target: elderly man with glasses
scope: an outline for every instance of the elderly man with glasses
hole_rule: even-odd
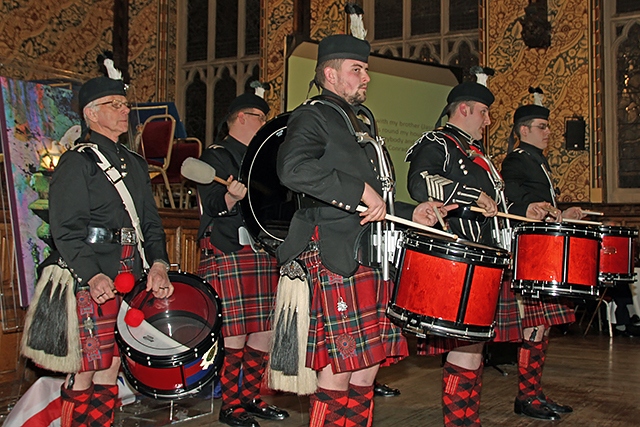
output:
[[[146,288],[158,299],[172,296],[173,288],[166,274],[169,266],[164,231],[152,193],[146,162],[119,142],[120,135],[127,132],[129,110],[123,81],[103,76],[88,80],[79,90],[79,103],[87,128],[76,144],[76,148],[89,144],[93,149],[73,149],[63,153],[53,174],[49,196],[50,228],[57,252],[44,263],[56,263],[67,268],[74,275],[82,359],[80,371],[68,376],[61,389],[62,407],[61,426],[109,426],[113,423],[114,409],[118,395],[117,377],[120,366],[119,352],[114,339],[114,330],[121,299],[114,285],[117,275],[126,272],[137,278],[142,275],[143,261],[138,247],[142,249],[149,266]],[[118,173],[130,194],[138,218],[133,219],[125,208],[120,193],[98,164],[99,155],[103,156]]]

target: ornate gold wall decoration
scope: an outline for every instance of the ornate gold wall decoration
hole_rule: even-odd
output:
[[[552,25],[551,46],[546,49],[531,49],[526,47],[521,36],[521,27],[518,21],[524,14],[524,9],[528,4],[528,0],[504,0],[499,2],[485,1],[484,5],[486,21],[484,31],[487,65],[496,70],[496,75],[489,80],[489,86],[496,95],[496,101],[492,107],[492,123],[489,134],[490,153],[500,161],[506,151],[506,140],[511,130],[514,111],[518,106],[534,102],[528,92],[529,86],[540,86],[545,93],[545,106],[551,109],[550,119],[552,134],[547,155],[552,171],[554,180],[560,191],[560,199],[564,201],[589,201],[590,187],[590,158],[589,151],[566,150],[564,142],[564,121],[566,117],[581,116],[587,120],[587,148],[591,145],[590,128],[591,123],[589,70],[590,66],[589,33],[590,25],[588,7],[588,0],[548,0],[549,21]]]
[[[266,35],[263,41],[261,70],[265,80],[271,84],[271,89],[266,95],[267,100],[275,112],[280,112],[284,95],[284,48],[286,37],[293,32],[293,0],[267,0],[265,8],[265,31]],[[340,33],[345,33],[346,17],[344,10],[345,0],[311,0],[311,24],[310,37],[314,40],[320,40],[328,35]]]
[[[56,78],[65,75],[75,78],[87,79],[98,74],[96,59],[98,54],[105,50],[111,50],[113,14],[113,2],[109,0],[97,0],[90,3],[78,0],[70,1],[41,0],[37,1],[17,0],[10,2],[3,2],[0,6],[0,60],[3,64],[3,75],[26,80]]]

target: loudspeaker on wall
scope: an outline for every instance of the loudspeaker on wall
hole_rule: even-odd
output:
[[[586,124],[584,118],[580,117],[574,117],[565,119],[565,142],[567,150],[585,150],[585,140]]]

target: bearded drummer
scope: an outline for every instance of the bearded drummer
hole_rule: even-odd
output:
[[[147,164],[143,158],[129,150],[119,142],[119,136],[128,130],[129,107],[123,81],[103,76],[88,80],[79,90],[79,104],[88,128],[76,143],[93,143],[119,173],[133,201],[144,236],[139,235],[118,191],[96,163],[97,157],[93,152],[69,150],[62,155],[52,177],[49,195],[49,213],[51,233],[57,250],[75,278],[78,316],[82,349],[82,366],[79,372],[68,376],[61,389],[62,411],[61,426],[112,426],[118,393],[117,378],[120,367],[120,359],[114,336],[117,315],[121,300],[114,287],[114,280],[119,273],[132,272],[137,279],[142,273],[142,260],[136,244],[142,239],[147,263],[151,265],[147,277],[147,288],[157,299],[172,296],[173,288],[166,273],[169,267],[164,231],[151,189]]]
[[[237,180],[240,166],[249,144],[256,133],[265,124],[270,108],[263,98],[251,93],[245,93],[234,99],[229,106],[226,122],[228,133],[221,142],[215,143],[204,151],[200,159],[214,168],[217,176],[227,180],[226,184],[218,182],[197,186],[202,208],[199,232],[201,255],[198,274],[211,284],[221,297],[223,317],[222,333],[224,338],[225,356],[220,380],[222,392],[222,403],[218,421],[231,426],[255,427],[260,425],[254,417],[272,420],[282,420],[290,416],[286,411],[268,404],[261,399],[260,391],[272,337],[271,318],[279,275],[279,271],[275,258],[251,243],[249,235],[244,226],[239,202],[247,195],[247,187]]]
[[[370,426],[373,418],[374,381],[379,367],[408,356],[408,348],[399,328],[391,324],[385,313],[390,296],[390,282],[383,280],[381,269],[358,264],[355,258],[358,236],[367,231],[371,225],[385,219],[387,211],[380,174],[376,169],[379,160],[371,142],[359,144],[345,117],[352,115],[358,126],[374,138],[375,120],[370,111],[363,106],[370,78],[368,72],[369,43],[349,35],[333,35],[322,40],[319,45],[314,83],[322,88],[322,102],[306,102],[293,112],[288,121],[288,131],[277,157],[277,173],[282,183],[295,192],[304,194],[301,208],[295,212],[286,238],[276,251],[281,263],[298,262],[306,267],[312,291],[306,365],[317,372],[318,388],[310,397],[310,426]],[[432,225],[438,220],[433,207],[440,208],[439,214],[447,215],[442,203],[432,202],[414,206],[397,206],[398,214],[426,225]],[[356,209],[361,202],[367,209],[358,215]]]
[[[571,207],[562,212],[557,208],[555,190],[552,183],[550,168],[544,153],[547,147],[551,133],[549,122],[550,110],[541,105],[531,104],[519,107],[514,114],[513,134],[519,139],[519,145],[513,150],[513,137],[509,139],[508,152],[502,164],[502,174],[505,181],[505,192],[510,201],[521,203],[545,201],[549,203],[548,219],[560,223],[564,217],[579,220],[586,216],[579,207]],[[518,391],[514,406],[514,412],[538,419],[551,420],[560,419],[560,414],[573,412],[571,407],[554,402],[542,392],[541,378],[549,342],[549,334],[551,326],[571,323],[576,320],[572,305],[567,300],[554,297],[533,298],[522,295],[524,314],[522,321],[523,331],[523,342],[519,350],[518,365]]]
[[[448,115],[448,122],[442,127],[426,133],[409,149],[406,159],[410,164],[408,175],[408,187],[411,197],[418,202],[434,199],[448,204],[455,203],[463,207],[449,213],[448,224],[453,232],[470,241],[497,246],[494,217],[498,212],[501,194],[497,172],[484,155],[482,140],[485,127],[491,123],[489,111],[495,97],[486,86],[475,82],[465,82],[454,87],[448,95],[444,114]],[[456,339],[432,336],[426,346],[424,341],[419,341],[419,355],[434,355],[449,352],[443,369],[442,398],[444,426],[480,426],[479,411],[483,365],[483,343],[473,343]],[[517,303],[514,295],[507,286],[502,286],[496,314],[496,341],[520,341],[521,334]],[[543,208],[545,204],[524,204],[522,209],[529,218],[540,219],[548,213]],[[470,210],[471,205],[482,209],[485,213],[479,214]]]

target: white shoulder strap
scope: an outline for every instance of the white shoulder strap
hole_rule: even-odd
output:
[[[144,238],[142,232],[138,215],[133,201],[129,191],[122,179],[121,173],[114,167],[110,163],[106,157],[101,153],[96,144],[86,143],[75,145],[74,149],[81,152],[87,149],[91,150],[95,153],[99,160],[97,164],[102,170],[118,192],[122,200],[126,210],[129,215],[137,236],[137,247],[142,259],[144,269],[148,269],[149,265],[146,259],[144,249],[142,245]]]

